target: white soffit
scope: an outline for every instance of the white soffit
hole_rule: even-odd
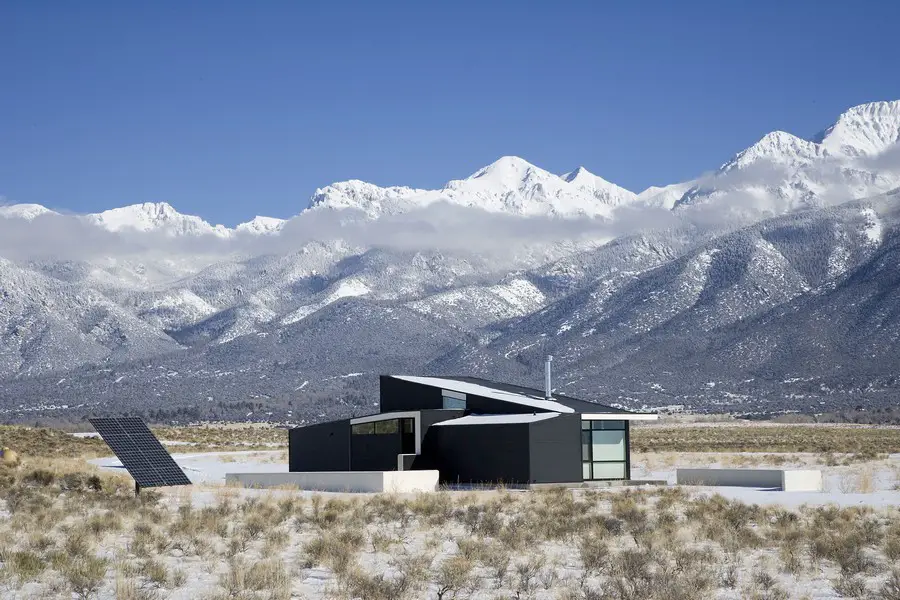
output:
[[[581,413],[582,420],[613,420],[636,421],[643,421],[658,420],[658,414],[652,413]]]
[[[535,414],[486,415],[470,415],[436,423],[432,426],[467,425],[513,424],[531,423],[550,419],[559,416],[559,413],[539,413]]]
[[[575,413],[574,409],[554,401],[536,398],[522,394],[518,394],[497,389],[478,384],[434,377],[402,376],[393,375],[393,378],[461,393],[485,397],[533,408],[539,408],[559,413]]]

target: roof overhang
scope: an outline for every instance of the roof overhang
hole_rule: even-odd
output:
[[[658,420],[659,415],[655,413],[581,413],[580,415],[582,420],[615,420],[638,421],[653,421]]]
[[[463,394],[469,394],[493,399],[533,409],[537,408],[545,411],[561,413],[575,413],[575,410],[551,399],[539,398],[497,389],[479,384],[435,377],[390,375],[392,378],[418,384],[425,385]]]

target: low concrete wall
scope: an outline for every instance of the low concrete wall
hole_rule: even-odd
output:
[[[418,471],[392,471],[302,472],[238,473],[226,473],[226,483],[236,483],[245,487],[264,488],[287,486],[294,486],[304,490],[339,492],[383,492],[402,493],[436,491],[438,484],[439,472],[435,470],[420,470]]]
[[[680,485],[693,485],[726,486],[780,489],[786,491],[822,491],[822,476],[819,470],[747,469],[688,468],[676,470],[676,482]]]
[[[783,475],[782,489],[785,491],[814,491],[819,492],[824,489],[822,472],[819,470],[784,470]]]

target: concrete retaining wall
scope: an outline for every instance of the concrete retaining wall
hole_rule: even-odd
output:
[[[264,488],[287,486],[294,486],[304,490],[339,492],[382,492],[403,493],[436,491],[438,484],[439,472],[435,470],[419,470],[417,471],[386,471],[303,472],[233,473],[226,474],[226,483],[236,483],[245,487]]]
[[[785,470],[783,473],[782,490],[787,491],[815,491],[819,492],[823,490],[823,478],[820,470]]]
[[[676,482],[680,485],[729,486],[780,489],[784,491],[822,491],[823,487],[821,471],[815,470],[748,469],[689,468],[676,470]]]

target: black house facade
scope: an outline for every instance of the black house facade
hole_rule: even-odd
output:
[[[470,377],[381,376],[379,414],[295,428],[289,431],[289,470],[293,472],[378,471],[432,469],[439,471],[441,484],[548,484],[630,479],[630,421],[655,419],[657,415],[631,412],[533,389]]]

